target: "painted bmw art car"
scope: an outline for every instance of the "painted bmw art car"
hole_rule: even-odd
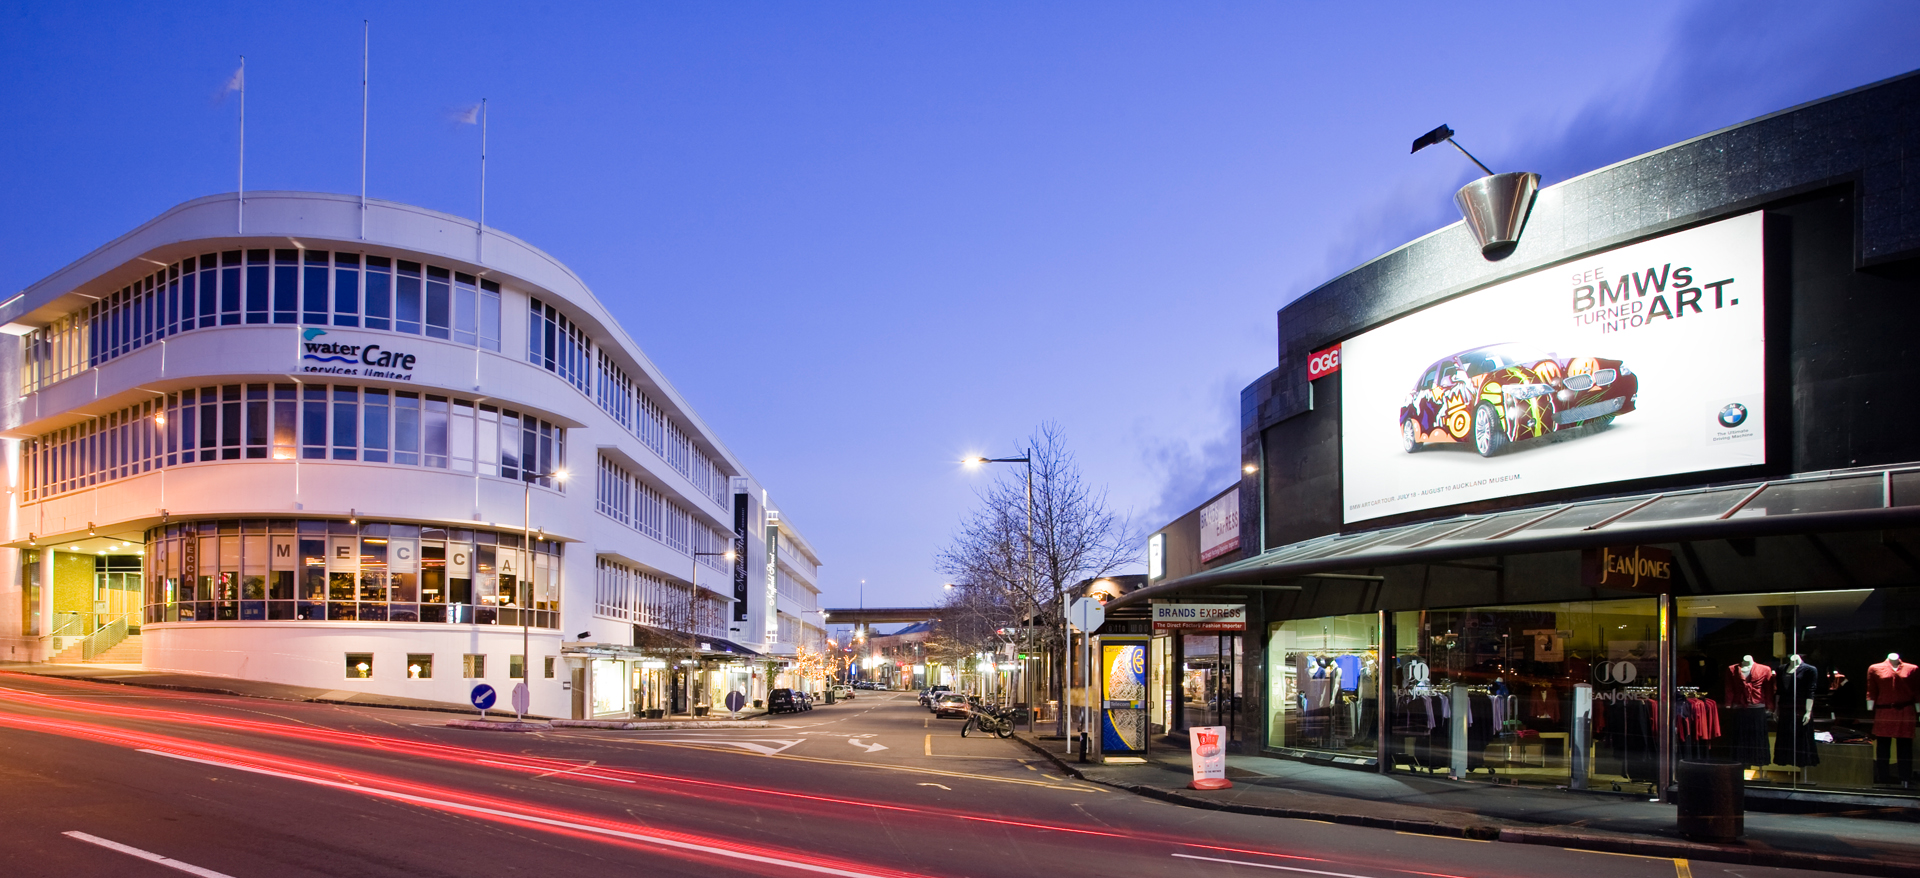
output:
[[[1494,456],[1514,443],[1589,424],[1603,425],[1635,409],[1639,379],[1622,361],[1592,357],[1563,357],[1508,343],[1471,349],[1440,359],[1423,372],[1401,408],[1399,426],[1404,450],[1412,454],[1431,444],[1470,442],[1481,456]]]

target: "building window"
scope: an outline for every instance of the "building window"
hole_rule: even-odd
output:
[[[555,657],[548,656],[544,658],[544,677],[550,679],[555,676]]]
[[[485,677],[485,654],[464,654],[462,664],[463,678],[472,679],[480,679]]]
[[[509,679],[525,679],[525,656],[520,654],[509,655]]]
[[[26,476],[26,500],[30,502],[166,467],[219,460],[294,459],[348,461],[422,466],[514,480],[564,467],[566,429],[527,414],[458,398],[346,385],[261,384],[187,388],[24,441],[21,454]],[[564,492],[564,484],[550,477],[536,480],[541,486]]]
[[[498,352],[501,289],[498,282],[402,260],[396,287],[393,261],[385,257],[302,249],[259,250],[207,254],[171,264],[27,335],[23,346],[22,393],[38,390],[169,337],[192,330],[245,323],[328,325],[421,334]]]
[[[591,344],[585,332],[552,306],[544,304],[539,299],[530,299],[527,360],[557,375],[583,393],[591,394],[590,358]]]
[[[408,679],[431,679],[433,667],[433,654],[408,654],[407,659]]]
[[[368,679],[372,678],[373,662],[373,653],[346,653],[345,658],[345,668],[347,679]]]
[[[160,526],[147,531],[145,548],[150,574],[145,601],[147,622],[188,622],[210,620],[384,621],[418,623],[523,625],[552,630],[559,625],[561,546],[557,541],[537,539],[528,547],[520,533],[371,521],[275,520],[210,520]],[[532,588],[515,587],[524,568],[530,568]]]

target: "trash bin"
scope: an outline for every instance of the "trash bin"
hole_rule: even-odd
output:
[[[1681,835],[1692,840],[1725,843],[1735,842],[1744,834],[1744,764],[1726,760],[1682,761],[1678,764],[1677,827]]]
[[[825,691],[825,704],[835,704],[835,695],[833,689],[830,688]]]

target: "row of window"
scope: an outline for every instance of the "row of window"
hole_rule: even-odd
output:
[[[717,555],[731,547],[732,536],[717,533],[697,520],[694,515],[651,485],[637,478],[623,467],[602,456],[598,460],[596,484],[596,507],[601,513],[682,553],[701,553],[695,556],[701,563],[718,570],[728,568]]]
[[[28,502],[166,467],[199,462],[248,459],[360,461],[429,467],[515,480],[532,478],[545,487],[562,487],[551,475],[565,460],[565,429],[515,410],[439,395],[346,385],[280,383],[213,386],[171,393],[25,441],[22,452]]]
[[[173,335],[193,329],[244,324],[293,324],[347,326],[424,335],[499,351],[501,287],[496,282],[444,268],[385,257],[302,249],[254,249],[210,253],[173,264],[25,336],[22,391],[32,392]],[[530,298],[527,359],[593,397],[612,417],[723,509],[730,503],[729,481],[724,471],[602,352],[598,358],[600,380],[595,394],[593,345],[585,331],[550,304]],[[334,447],[334,442],[305,443],[305,447]]]
[[[345,656],[345,670],[347,679],[371,679],[375,677],[376,665],[376,654],[371,652],[347,652]],[[435,654],[407,653],[404,668],[406,679],[433,679]],[[484,679],[486,675],[486,654],[462,654],[461,677],[465,679]],[[525,675],[524,655],[512,654],[509,658],[508,679],[522,679]],[[544,678],[555,677],[556,656],[543,656]]]
[[[252,249],[190,257],[151,274],[25,337],[22,392],[32,392],[168,337],[193,329],[250,324],[293,324],[347,326],[420,335],[500,351],[500,286],[496,282],[444,268],[385,257],[302,249]]]
[[[517,533],[385,523],[313,520],[192,521],[149,529],[146,540],[146,621],[266,620],[435,622],[516,625],[557,628],[561,587],[559,543],[539,539],[525,546]]]
[[[821,630],[785,614],[779,614],[778,619],[777,635],[780,642],[793,644],[817,650],[824,646],[824,634]]]
[[[556,374],[583,393],[591,395],[590,354],[592,344],[585,332],[551,305],[544,305],[538,298],[530,298],[527,361]]]
[[[696,447],[684,431],[668,417],[656,402],[638,389],[625,372],[603,351],[598,356],[599,373],[596,401],[605,412],[723,509],[730,508],[730,485],[728,476],[709,456]]]
[[[698,636],[723,638],[727,636],[725,616],[726,602],[704,592],[693,606],[689,607],[689,590],[686,584],[671,582],[606,558],[599,558],[597,564],[595,610],[597,616],[669,631],[686,632],[690,611],[694,617],[694,631]]]

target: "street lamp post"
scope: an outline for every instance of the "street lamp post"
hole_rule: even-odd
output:
[[[536,481],[551,478],[564,485],[569,475],[563,467],[539,474],[523,473],[524,494],[523,499],[523,539],[521,547],[522,563],[515,589],[515,598],[523,624],[522,675],[514,696],[514,704],[518,718],[525,719],[523,706],[530,706],[530,681],[532,677],[530,647],[530,622],[533,601],[532,558],[530,511],[531,487]],[[520,586],[524,582],[526,599],[520,600]]]
[[[695,695],[694,688],[694,674],[699,665],[697,641],[697,606],[699,590],[698,579],[698,558],[703,557],[720,557],[731,562],[736,556],[734,550],[730,548],[722,552],[691,552],[691,567],[689,583],[689,611],[687,619],[687,628],[689,659],[686,674],[689,715],[692,714]]]
[[[1033,491],[1032,448],[1020,458],[1003,458],[993,459],[976,456],[965,461],[968,465],[977,465],[985,463],[1023,463],[1026,468],[1026,557],[1025,574],[1028,596],[1036,617],[1040,611],[1037,599],[1032,601],[1034,544],[1033,533]],[[1032,675],[1024,661],[1021,667],[1027,683],[1029,732],[1033,732],[1035,728],[1034,712],[1035,702]],[[1032,625],[1022,625],[1023,630],[1030,629]]]

